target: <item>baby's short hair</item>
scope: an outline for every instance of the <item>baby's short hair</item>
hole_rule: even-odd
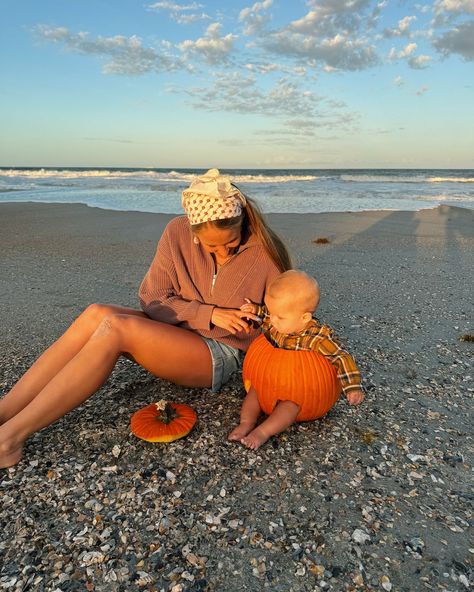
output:
[[[275,278],[271,283],[268,289],[269,295],[274,298],[282,297],[287,295],[291,295],[295,307],[299,307],[305,312],[314,312],[319,304],[320,294],[319,284],[315,279],[304,272],[300,270],[288,270]]]

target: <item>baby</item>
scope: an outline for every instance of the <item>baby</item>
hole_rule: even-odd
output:
[[[261,328],[266,338],[273,346],[285,349],[313,351],[324,355],[337,368],[337,375],[349,404],[354,405],[360,404],[365,397],[361,387],[361,376],[352,356],[339,345],[329,327],[321,324],[312,316],[318,305],[320,296],[319,286],[315,279],[298,270],[291,270],[283,273],[273,280],[265,294],[265,306],[260,306],[247,300],[240,310],[258,315],[262,320]],[[250,449],[256,450],[272,436],[284,430],[294,422],[301,407],[291,400],[279,400],[272,412],[261,424],[255,427],[261,411],[256,391],[251,387],[243,402],[240,415],[240,424],[229,434],[228,440],[239,441]]]

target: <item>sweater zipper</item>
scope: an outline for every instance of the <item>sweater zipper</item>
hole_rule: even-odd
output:
[[[212,277],[210,294],[212,295],[213,293],[214,288],[219,270],[226,265],[231,260],[234,255],[232,257],[227,260],[224,264],[220,265],[216,271],[214,273]]]

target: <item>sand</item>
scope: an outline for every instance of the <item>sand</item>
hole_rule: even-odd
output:
[[[255,453],[225,441],[237,418],[243,392],[237,375],[218,396],[206,390],[180,388],[153,378],[123,359],[107,384],[86,405],[30,439],[21,464],[1,473],[0,546],[0,588],[19,590],[136,590],[277,590],[467,590],[474,556],[467,537],[472,499],[472,343],[458,340],[472,331],[473,210],[442,206],[419,212],[382,211],[338,214],[272,214],[268,219],[289,245],[297,266],[316,276],[323,292],[317,317],[333,326],[358,361],[366,379],[367,401],[356,409],[342,401],[322,420],[295,426]],[[0,328],[0,386],[4,394],[34,359],[90,302],[105,302],[137,307],[137,288],[153,256],[158,236],[171,215],[107,211],[80,205],[0,204],[1,295]],[[164,393],[196,408],[200,422],[187,438],[167,447],[142,443],[128,433],[130,413]],[[328,244],[315,244],[317,238],[328,238]]]

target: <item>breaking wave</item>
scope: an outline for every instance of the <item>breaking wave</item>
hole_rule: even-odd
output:
[[[428,177],[420,175],[407,176],[399,175],[367,175],[363,174],[359,175],[354,175],[342,174],[340,180],[350,182],[375,183],[474,183],[474,177]]]
[[[9,177],[18,177],[38,179],[46,179],[51,178],[60,179],[101,178],[118,179],[122,178],[139,179],[153,179],[165,182],[190,182],[199,172],[182,172],[176,171],[164,172],[153,170],[140,169],[136,170],[92,169],[83,169],[79,170],[73,169],[0,169],[0,176]],[[313,181],[319,177],[312,175],[299,175],[295,174],[289,175],[253,174],[234,174],[230,176],[235,183],[281,183],[297,181]]]

